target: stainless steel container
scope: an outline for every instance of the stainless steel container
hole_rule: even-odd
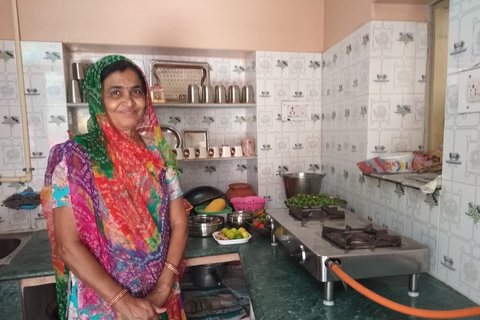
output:
[[[239,228],[241,227],[246,228],[253,224],[253,214],[252,212],[240,211],[233,211],[235,212],[227,213],[227,221],[231,228]]]
[[[201,94],[202,99],[201,103],[213,103],[214,101],[214,94],[212,86],[205,84],[203,85],[202,86],[202,96]]]
[[[297,194],[319,194],[322,182],[322,181],[326,174],[308,173],[302,173],[287,173],[281,175],[283,179],[285,187],[286,195],[287,199],[292,197]]]
[[[254,103],[254,91],[252,86],[250,85],[244,85],[242,89],[241,102],[244,103]]]
[[[205,214],[198,215],[188,218],[188,228],[189,236],[198,237],[207,237],[212,235],[216,231],[220,230],[224,227],[225,221],[224,217],[215,215]]]
[[[228,89],[228,93],[227,102],[230,103],[239,103],[240,101],[240,90],[238,86],[236,85],[230,85]]]
[[[75,62],[76,63],[72,63],[72,78],[77,80],[81,80],[85,79],[85,72],[83,63]]]
[[[200,101],[200,93],[199,86],[194,84],[189,84],[191,85],[188,85],[187,95],[187,99],[188,103],[199,103]]]
[[[67,102],[72,103],[80,103],[83,101],[82,99],[81,80],[74,79],[70,79],[68,83],[67,92]]]
[[[225,86],[221,85],[217,85],[215,86],[214,95],[214,103],[226,103],[226,91]]]

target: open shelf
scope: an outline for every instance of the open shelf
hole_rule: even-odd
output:
[[[257,104],[235,103],[224,103],[220,104],[212,103],[165,103],[163,104],[153,104],[154,108],[255,108]],[[88,103],[67,103],[67,107],[72,108],[80,108],[78,109],[88,108]]]

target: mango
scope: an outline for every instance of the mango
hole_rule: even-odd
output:
[[[205,213],[213,212],[217,212],[222,211],[225,209],[226,205],[226,203],[224,199],[220,198],[218,199],[216,199],[209,203],[207,206],[204,210]]]

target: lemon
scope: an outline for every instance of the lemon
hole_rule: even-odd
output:
[[[246,231],[245,228],[242,227],[237,230],[237,231],[241,233],[242,233]]]
[[[226,233],[230,230],[227,228],[223,228],[222,230],[221,228],[221,233],[222,233],[226,235]]]
[[[242,234],[240,233],[236,233],[234,237],[236,238],[234,239],[243,239],[244,238]]]
[[[243,232],[241,232],[241,234],[243,237],[244,238],[248,238],[249,236],[249,234],[245,231]]]
[[[237,232],[237,229],[236,228],[232,228],[229,230],[235,233]]]
[[[227,235],[226,235],[230,240],[235,239],[236,233],[229,231]]]

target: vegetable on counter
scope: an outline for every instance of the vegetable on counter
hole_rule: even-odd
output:
[[[205,213],[213,212],[217,212],[222,211],[225,209],[226,205],[226,203],[224,199],[220,198],[218,198],[209,203],[205,209],[204,210]]]
[[[227,228],[223,228],[220,232],[215,235],[216,239],[221,240],[227,240],[242,239],[247,238],[250,236],[249,235],[244,228],[238,228],[240,229],[233,228],[229,229]]]
[[[334,206],[341,206],[345,205],[345,201],[338,198],[334,198],[327,194],[296,194],[296,195],[286,200],[285,201],[286,206],[291,207],[291,206],[302,207],[317,207],[333,205]]]

